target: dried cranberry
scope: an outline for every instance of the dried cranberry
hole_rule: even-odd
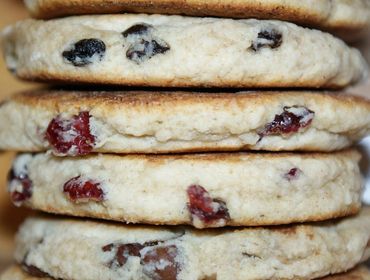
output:
[[[264,30],[258,33],[257,38],[252,44],[250,48],[254,51],[257,51],[262,48],[267,47],[274,49],[280,47],[282,43],[283,39],[282,33],[281,33],[275,29],[271,29],[269,30]]]
[[[176,259],[178,252],[176,245],[171,245],[167,246],[163,245],[158,245],[161,241],[154,241],[150,242],[147,242],[143,244],[138,243],[124,244],[114,244],[112,243],[102,247],[103,252],[114,252],[114,258],[107,264],[111,268],[123,267],[126,263],[129,257],[136,257],[140,258],[140,264],[142,265],[144,274],[148,276],[150,279],[157,280],[176,280],[180,270],[180,266]]]
[[[139,64],[146,60],[147,60],[158,54],[163,54],[170,50],[170,46],[162,40],[153,36],[152,31],[154,30],[153,26],[143,23],[141,24],[137,24],[132,26],[123,32],[122,34],[128,44],[128,48],[126,53],[126,57],[131,60]]]
[[[289,181],[293,180],[298,178],[302,172],[299,168],[294,168],[290,169],[285,175],[284,173],[284,178],[288,180]]]
[[[258,133],[261,140],[264,136],[271,135],[278,135],[294,133],[299,131],[300,129],[308,127],[312,122],[315,113],[307,108],[302,106],[295,106],[291,107],[283,107],[283,113],[276,115],[273,121],[267,124],[263,130]]]
[[[96,55],[99,60],[103,60],[102,59],[105,53],[106,49],[105,43],[99,39],[92,38],[90,39],[84,39],[79,41],[74,44],[72,48],[63,52],[62,54],[64,58],[75,66],[79,67],[87,65],[93,62]]]
[[[187,192],[189,200],[188,208],[192,216],[193,224],[194,224],[194,220],[198,219],[204,224],[209,225],[217,223],[221,226],[225,224],[230,218],[227,207],[226,208],[226,203],[219,199],[212,199],[208,192],[202,187],[198,185],[193,185],[188,188]],[[203,227],[200,224],[199,227]],[[199,226],[197,224],[194,225]]]
[[[91,134],[90,127],[90,116],[89,112],[81,112],[77,115],[75,115],[68,119],[64,119],[60,116],[55,117],[49,124],[45,134],[45,138],[54,149],[57,154],[64,155],[74,156],[85,155],[89,154],[93,149],[95,142],[95,137]]]
[[[136,24],[127,29],[123,32],[122,33],[123,37],[127,38],[128,36],[133,35],[143,35],[149,32],[149,30],[153,28],[152,25],[151,25],[144,23],[139,23],[141,24]]]
[[[141,263],[143,266],[143,271],[150,279],[157,280],[176,280],[178,274],[180,270],[180,266],[176,259],[178,253],[178,249],[174,244],[169,246],[159,246],[147,249],[143,254],[141,258]]]
[[[82,203],[86,202],[93,201],[99,202],[104,200],[104,193],[100,186],[100,183],[94,181],[81,178],[81,175],[71,179],[64,184],[63,190],[64,192],[70,200],[76,203]]]
[[[26,201],[32,197],[32,192],[33,184],[27,173],[27,159],[31,155],[23,155],[18,157],[15,162],[13,168],[9,171],[8,176],[8,190],[10,194],[12,202],[17,206],[21,206],[23,202]]]

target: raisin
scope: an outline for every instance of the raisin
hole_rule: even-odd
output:
[[[226,207],[226,203],[219,199],[212,199],[208,192],[202,187],[198,185],[193,185],[188,188],[187,192],[189,200],[188,207],[191,214],[192,220],[194,225],[198,227],[203,227],[203,224],[208,225],[217,224],[218,226],[222,226],[226,224],[226,222],[230,220],[230,216]],[[193,222],[199,220],[201,223],[201,225]]]
[[[143,23],[141,24],[137,24],[132,26],[123,32],[122,33],[123,36],[128,43],[128,47],[126,53],[126,57],[131,60],[138,64],[150,59],[154,56],[159,54],[163,54],[170,50],[170,46],[162,40],[153,36],[152,31],[154,30],[153,26]]]
[[[147,242],[143,244],[138,243],[124,244],[114,244],[112,243],[102,247],[103,252],[114,252],[114,258],[107,265],[111,268],[116,268],[123,267],[126,263],[129,257],[136,257],[140,258],[140,263],[142,266],[144,274],[148,276],[150,279],[157,280],[176,280],[181,267],[176,260],[178,253],[178,248],[174,245],[165,246],[163,245],[158,245],[161,241],[153,241],[151,242]]]
[[[27,169],[27,160],[32,156],[28,155],[22,155],[17,158],[14,164],[12,169],[8,172],[8,190],[10,194],[13,204],[19,207],[26,201],[32,197],[32,192],[33,184],[31,180],[28,175]]]
[[[127,261],[130,256],[139,257],[140,257],[140,252],[144,247],[144,246],[138,243],[131,243],[133,244],[128,244],[118,245],[115,249],[116,251],[114,259],[109,263],[109,267],[121,267],[125,265]],[[103,247],[103,251],[106,252],[111,251],[115,248],[113,244],[109,244],[109,245]]]
[[[100,202],[104,200],[104,192],[100,186],[100,183],[94,181],[81,178],[81,176],[78,176],[71,179],[65,183],[63,187],[63,191],[67,196],[70,200],[76,203],[84,203],[92,201]]]
[[[148,246],[155,246],[160,242],[158,241],[155,241],[151,242],[147,242],[143,244],[138,243],[122,244],[114,244],[112,243],[102,247],[102,251],[105,252],[110,252],[114,251],[114,258],[108,263],[109,267],[121,267],[125,265],[127,261],[128,257],[132,256],[135,257],[140,257],[140,251],[144,248]]]
[[[284,173],[284,178],[288,180],[289,181],[293,180],[298,178],[302,172],[299,168],[294,168],[290,169],[285,175]]]
[[[84,39],[76,42],[70,50],[67,50],[62,53],[63,57],[69,62],[78,67],[84,66],[90,64],[94,61],[94,57],[97,56],[100,62],[104,56],[106,49],[105,43],[99,39],[92,38],[90,39]]]
[[[157,280],[176,280],[178,274],[180,270],[180,266],[176,259],[178,253],[178,249],[174,244],[169,246],[161,246],[150,248],[142,255],[141,259],[141,263],[143,266],[143,271],[150,279]]]
[[[55,153],[62,155],[76,156],[85,155],[89,154],[93,149],[95,142],[95,137],[91,134],[90,127],[90,117],[89,112],[80,112],[79,115],[75,115],[68,119],[64,119],[60,116],[58,116],[52,120],[49,124],[45,134],[45,138],[53,148]]]
[[[291,107],[283,107],[283,113],[276,115],[273,121],[265,125],[264,129],[259,132],[260,140],[265,136],[270,135],[280,135],[294,133],[298,132],[300,129],[308,127],[312,122],[315,113],[307,108],[302,106],[295,106]]]
[[[140,64],[142,61],[147,60],[158,54],[162,54],[166,52],[170,49],[168,45],[165,43],[161,45],[157,41],[153,40],[149,41],[143,40],[141,40],[141,42],[134,44],[128,49],[126,53],[126,57],[131,60],[137,62],[135,63]]]
[[[148,24],[142,23],[141,24],[137,24],[132,26],[123,32],[122,33],[123,37],[127,38],[128,36],[133,35],[143,35],[147,33],[152,27],[153,26]]]
[[[267,47],[274,49],[280,47],[282,43],[283,39],[283,37],[281,33],[275,29],[271,29],[269,30],[264,30],[258,33],[257,38],[252,44],[250,47],[253,51],[257,51],[262,48]]]

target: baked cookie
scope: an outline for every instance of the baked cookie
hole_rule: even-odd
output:
[[[340,40],[327,33],[300,27],[288,22],[261,20],[240,20],[213,18],[198,18],[175,16],[126,14],[117,15],[80,16],[47,21],[29,20],[22,21],[4,30],[2,42],[7,66],[18,77],[30,80],[55,81],[66,83],[78,83],[170,87],[235,87],[239,88],[268,87],[282,88],[291,87],[320,88],[339,88],[358,81],[365,76],[367,66],[359,51],[346,45]]]
[[[0,276],[0,280],[54,280],[49,276],[45,276],[43,273],[39,274],[39,271],[32,270],[31,273],[25,272],[30,269],[26,266],[24,271],[20,266],[14,265],[8,269]],[[364,266],[360,266],[346,273],[335,275],[325,277],[319,279],[322,280],[370,280],[370,272],[368,268]],[[32,276],[33,273],[36,276]],[[163,279],[168,279],[166,278],[160,278]]]
[[[40,91],[16,95],[4,102],[0,106],[0,149],[22,151],[40,151],[51,150],[57,155],[75,156],[88,154],[92,152],[113,153],[167,153],[246,150],[288,151],[332,151],[351,146],[370,132],[370,102],[364,99],[338,94],[322,94],[310,92],[250,92],[228,93],[182,92],[111,92]]]
[[[78,1],[68,0],[25,0],[26,6],[34,17],[43,18],[49,18],[61,16],[82,14],[120,13],[124,12],[145,13],[174,14],[184,14],[196,16],[216,16],[221,17],[244,18],[275,19],[290,21],[305,25],[315,26],[321,28],[358,30],[368,26],[370,22],[370,3],[366,0],[313,0],[288,1],[278,0],[224,0],[220,1],[212,0],[159,0],[155,1],[139,0],[123,0],[104,2],[97,0],[82,0]]]
[[[209,279],[225,280],[274,279],[313,279],[349,270],[370,256],[369,240],[370,236],[370,210],[365,208],[360,216],[333,222],[281,227],[216,230],[194,230],[187,228],[136,227],[87,221],[81,221],[53,218],[30,218],[21,228],[17,237],[16,260],[30,271],[35,270],[55,278],[76,280],[127,279],[174,279],[178,280]]]
[[[9,176],[9,189],[12,200],[18,206],[23,204],[42,211],[79,216],[84,216],[135,223],[162,224],[174,225],[179,224],[191,224],[198,228],[232,226],[248,226],[282,224],[296,222],[324,220],[359,212],[362,181],[358,165],[360,155],[355,151],[345,151],[331,154],[267,154],[254,154],[232,153],[180,155],[129,155],[125,156],[111,155],[97,155],[80,158],[60,158],[47,154],[22,154],[16,158]]]

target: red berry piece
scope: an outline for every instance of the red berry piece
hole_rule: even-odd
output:
[[[176,259],[178,253],[178,249],[174,244],[169,246],[160,246],[144,249],[141,258],[141,264],[143,267],[143,271],[150,279],[157,280],[177,280],[177,276],[180,271],[180,266]]]
[[[89,112],[81,112],[77,115],[75,115],[68,119],[65,119],[60,116],[58,116],[52,120],[49,124],[45,134],[45,138],[53,148],[55,152],[60,155],[77,156],[86,155],[90,153],[93,149],[95,142],[95,137],[91,134],[90,127],[90,117]]]
[[[280,135],[294,133],[298,132],[299,130],[307,127],[311,124],[314,117],[315,113],[307,108],[302,106],[293,106],[291,107],[284,107],[282,114],[276,115],[273,121],[267,124],[263,130],[259,132],[260,140],[265,136],[272,135]]]
[[[284,173],[284,178],[288,180],[289,181],[291,181],[299,178],[299,177],[302,172],[299,168],[294,168],[290,169],[285,175]]]
[[[92,201],[100,202],[104,200],[104,192],[100,186],[101,183],[90,180],[81,178],[81,175],[71,179],[64,184],[63,191],[67,196],[70,200],[76,203],[84,203]]]
[[[10,194],[12,202],[18,207],[22,205],[26,201],[32,197],[32,192],[33,184],[31,180],[28,175],[27,167],[28,161],[33,156],[26,154],[18,157],[15,161],[13,167],[8,174],[8,190]]]
[[[193,185],[188,188],[187,192],[189,201],[188,208],[191,214],[193,225],[200,228],[204,227],[204,225],[211,226],[223,226],[231,219],[226,206],[226,203],[221,200],[217,199],[212,199],[208,192],[202,187],[198,185]]]

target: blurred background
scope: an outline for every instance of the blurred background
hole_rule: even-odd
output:
[[[9,201],[9,197],[6,193],[6,175],[9,169],[11,160],[14,155],[12,153],[0,152],[0,271],[12,261],[13,242],[14,234],[19,224],[27,214],[32,211],[13,207]],[[2,56],[0,56],[0,101],[15,92],[23,90],[37,87],[38,85],[31,83],[21,82],[15,79],[6,69]],[[28,16],[23,6],[22,0],[0,0],[0,29],[18,20]],[[369,82],[355,88],[351,88],[350,91],[356,94],[370,96],[370,84]],[[370,32],[368,38],[356,44],[357,47],[361,48],[370,62]],[[363,147],[364,152],[370,155],[370,137],[363,143],[369,143]],[[369,173],[369,169],[368,164],[364,160],[363,168],[365,173]],[[370,203],[370,179],[369,182],[369,192],[368,194]]]
[[[6,175],[8,171],[13,154],[9,153],[0,152],[0,272],[11,260],[12,254],[14,233],[18,225],[25,215],[27,211],[13,207],[10,202],[6,193],[6,188],[5,184],[6,180]],[[27,17],[27,14],[24,8],[21,0],[0,0],[0,29],[17,20]],[[2,55],[0,57],[0,100],[4,99],[12,93],[29,88],[36,86],[33,84],[21,82],[12,77],[8,72],[5,66]]]

